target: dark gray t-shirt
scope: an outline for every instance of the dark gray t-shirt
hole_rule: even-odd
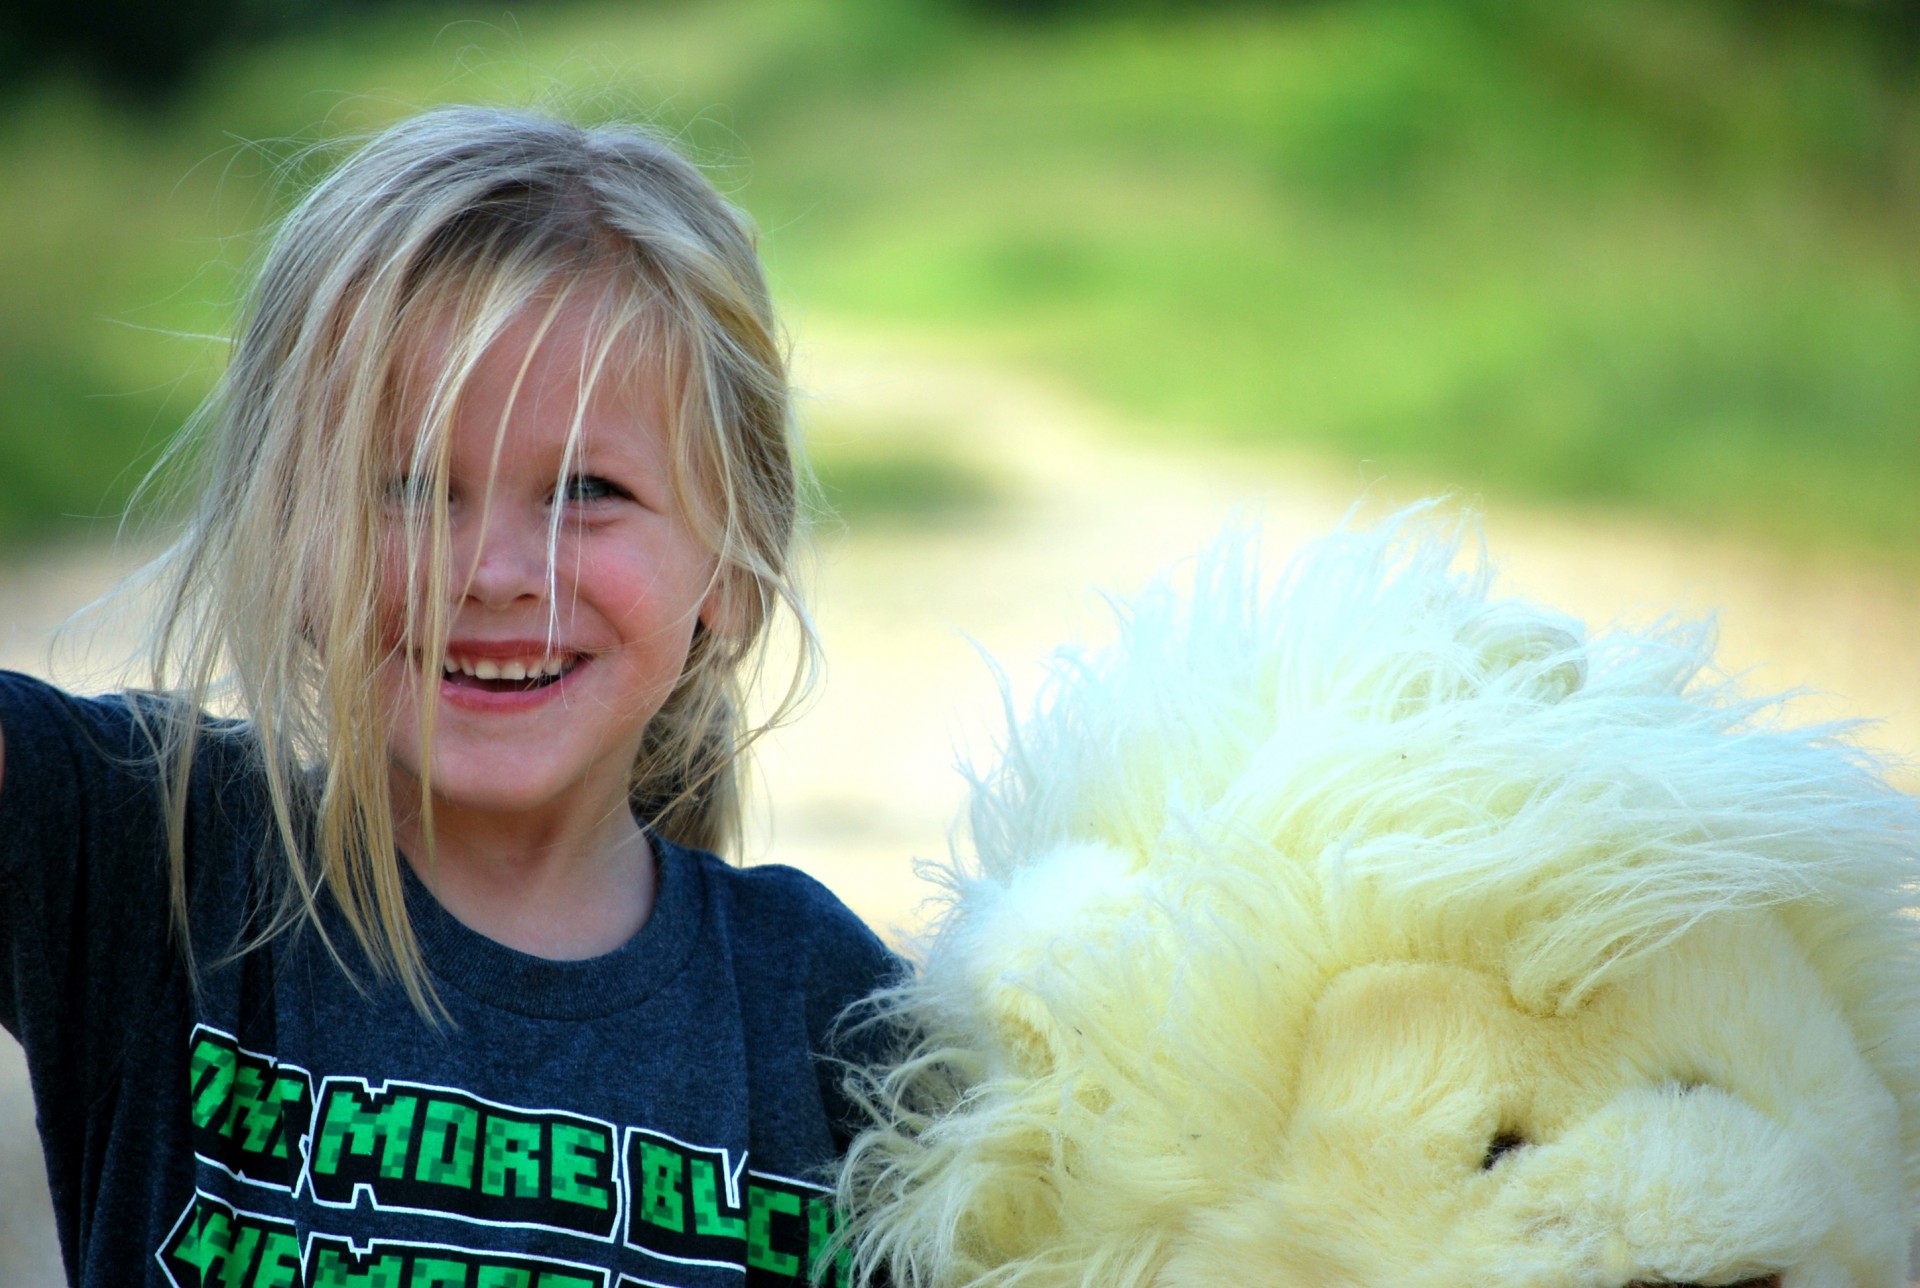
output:
[[[240,736],[211,736],[197,758],[187,821],[192,941],[202,974],[197,995],[169,933],[167,871],[155,785],[125,699],[80,700],[21,676],[0,674],[6,764],[0,798],[0,1018],[27,1049],[64,1255],[77,1285],[217,1284],[234,1288],[554,1288],[805,1284],[834,1219],[821,1181],[845,1144],[848,1113],[828,1051],[839,1013],[897,972],[898,962],[830,892],[791,868],[731,869],[713,856],[658,842],[658,901],[644,929],[620,950],[585,962],[550,962],[508,949],[460,925],[409,875],[409,909],[450,1025],[428,1025],[395,986],[362,971],[356,987],[306,929],[231,959],[263,904],[260,855],[269,842],[264,793]]]

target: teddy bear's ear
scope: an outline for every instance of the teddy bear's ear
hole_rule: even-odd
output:
[[[1483,688],[1499,687],[1542,703],[1556,703],[1583,689],[1588,675],[1582,629],[1576,621],[1526,604],[1509,601],[1486,604],[1467,620],[1458,633],[1459,641],[1476,655]]]
[[[969,1000],[979,1047],[1006,1072],[1042,1078],[1072,1061],[1080,1044],[1073,1021],[1062,1016],[1082,991],[1077,981],[1126,929],[1141,901],[1142,881],[1131,858],[1101,843],[1071,843],[1053,850],[1014,872],[1004,883],[984,880],[971,883],[962,891],[963,918],[927,969],[945,975]]]

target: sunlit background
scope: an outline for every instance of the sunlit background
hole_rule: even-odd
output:
[[[1512,585],[1598,618],[1720,608],[1729,661],[1768,687],[1811,686],[1814,714],[1888,717],[1868,739],[1895,756],[1920,753],[1920,17],[1920,4],[1863,0],[1324,0],[1260,5],[1143,0],[806,0],[454,6],[360,0],[100,0],[10,7],[0,18],[0,663],[61,673],[45,631],[148,547],[151,524],[114,541],[125,503],[213,378],[257,233],[354,138],[437,101],[490,101],[653,122],[754,216],[793,337],[813,457],[834,516],[820,527],[819,615],[832,669],[815,713],[769,746],[753,857],[806,863],[890,932],[913,923],[909,857],[941,855],[960,797],[955,751],[990,747],[996,698],[974,640],[1026,691],[1052,643],[1100,634],[1095,584],[1124,593],[1248,505],[1282,555],[1365,495],[1373,506],[1442,489],[1478,499]],[[58,1280],[17,1064],[0,1077],[0,1283],[35,1288]]]
[[[210,378],[253,233],[335,152],[325,146],[444,99],[551,103],[583,116],[641,116],[679,138],[760,221],[782,294],[800,322],[853,327],[1043,373],[1139,418],[1147,435],[1312,450],[1384,471],[1502,494],[1648,512],[1775,541],[1902,557],[1919,545],[1920,134],[1915,7],[1858,3],[1345,2],[1244,4],[885,0],[449,8],[349,0],[193,0],[187,3],[23,6],[0,125],[0,530],[15,538],[100,527]],[[842,461],[822,452],[853,505],[968,499],[974,489],[953,460]]]

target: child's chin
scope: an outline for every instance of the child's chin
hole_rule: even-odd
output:
[[[524,767],[494,771],[459,770],[444,773],[437,765],[433,774],[433,795],[437,803],[460,810],[507,815],[536,812],[553,805],[568,793],[569,784],[539,773],[531,773]]]

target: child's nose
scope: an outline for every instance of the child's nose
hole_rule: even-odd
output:
[[[542,598],[547,593],[549,580],[549,532],[546,524],[533,517],[516,516],[496,510],[487,516],[469,561],[464,597],[489,607],[504,606],[522,598]]]

